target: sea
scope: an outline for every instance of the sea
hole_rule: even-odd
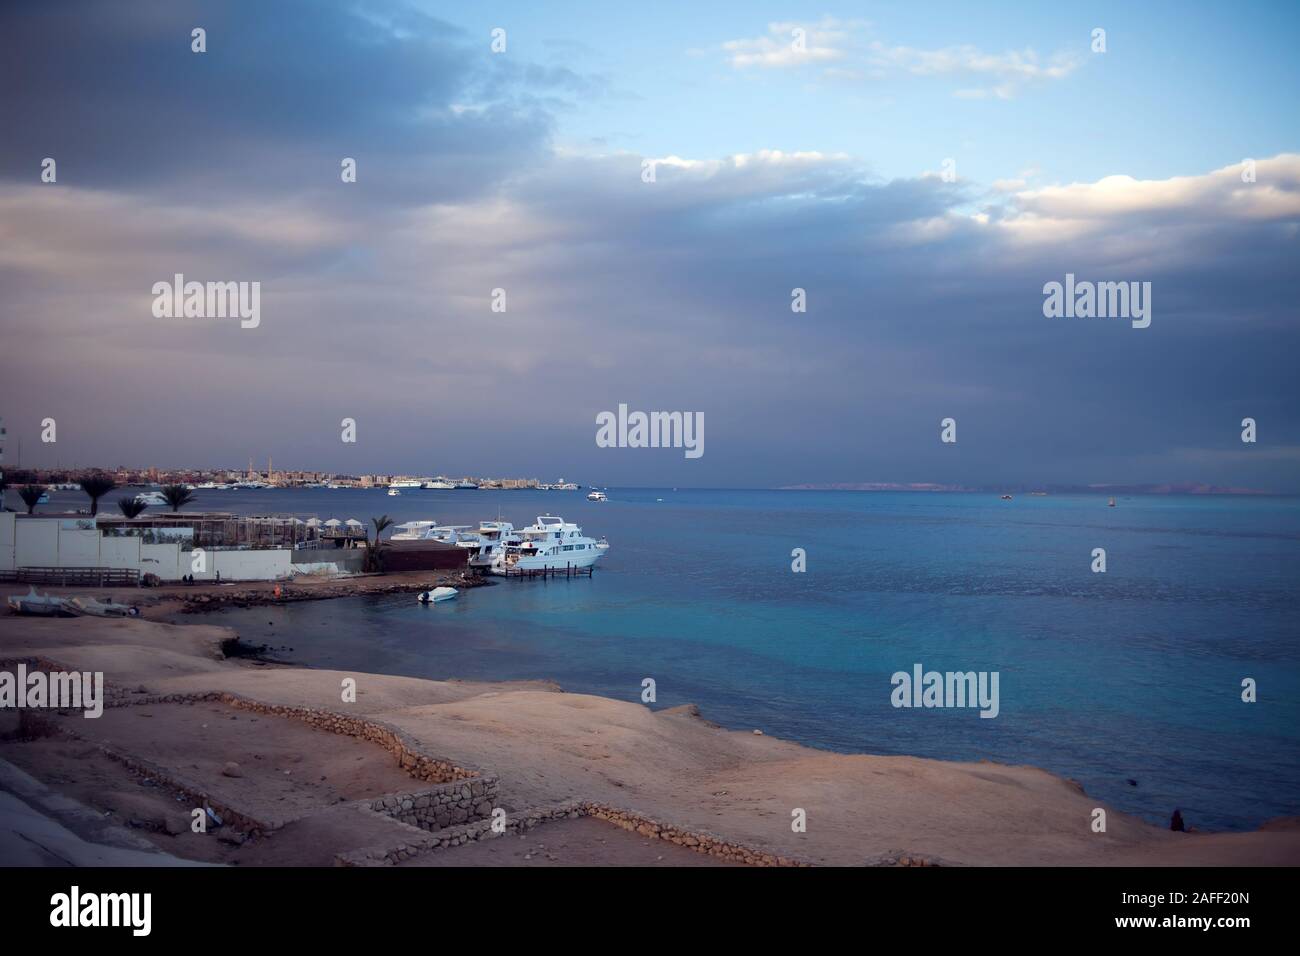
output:
[[[409,593],[225,610],[214,617],[247,638],[285,648],[284,657],[309,666],[434,678],[554,680],[566,690],[641,702],[647,677],[654,681],[655,709],[695,703],[704,718],[729,728],[770,734],[826,750],[1035,765],[1076,781],[1102,802],[1163,825],[1176,807],[1190,826],[1239,831],[1300,810],[1300,499],[1244,496],[1120,496],[1112,508],[1104,495],[999,496],[995,494],[609,488],[607,503],[590,502],[584,492],[433,490],[274,490],[197,492],[193,509],[370,519],[378,515],[464,525],[500,517],[522,527],[542,514],[559,515],[612,545],[591,579],[497,580],[445,604],[422,606]],[[894,674],[923,671],[998,673],[998,716],[983,719],[977,707],[896,707]],[[1105,572],[1096,572],[1095,549],[1105,549]]]

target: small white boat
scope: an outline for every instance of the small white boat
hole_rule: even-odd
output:
[[[41,494],[37,501],[37,505],[48,504],[50,501],[50,496],[47,490]]]
[[[607,496],[604,492],[593,490],[587,496],[588,500],[600,502],[604,502],[608,500]]]
[[[387,493],[388,496],[399,496],[401,493],[397,488],[393,487],[389,487]]]
[[[34,586],[29,586],[29,593],[24,596],[9,596],[7,600],[8,607],[16,613],[33,616],[74,616],[74,611],[69,608],[67,600],[62,598],[46,595],[38,595]]]
[[[163,505],[168,505],[167,500],[160,491],[151,491],[137,494],[134,500],[139,503],[152,506]]]
[[[100,601],[93,597],[73,597],[66,602],[69,608],[74,614],[102,617],[134,617],[139,616],[139,609],[133,606],[110,601]]]
[[[423,604],[430,604],[437,603],[453,599],[458,595],[457,589],[443,586],[435,588],[429,591],[421,592],[417,595],[417,600]]]
[[[1116,500],[1114,497],[1110,497],[1108,501],[1108,507],[1116,507]]]

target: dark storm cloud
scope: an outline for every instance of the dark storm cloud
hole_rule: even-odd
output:
[[[337,180],[341,157],[356,157],[372,199],[383,195],[406,202],[464,198],[496,181],[543,146],[551,128],[543,101],[575,92],[590,93],[595,82],[569,70],[526,67],[491,54],[486,41],[436,18],[397,5],[302,1],[209,3],[163,1],[122,4],[17,3],[0,8],[0,28],[9,92],[0,102],[0,119],[8,144],[0,158],[0,177],[31,183],[45,155],[58,159],[61,182],[94,188],[164,188],[250,195],[303,189],[306,183]],[[207,30],[207,53],[192,53],[190,33],[195,26]]]
[[[0,404],[11,434],[27,434],[45,414],[59,418],[61,462],[232,464],[274,452],[277,463],[365,471],[524,473],[609,483],[778,484],[816,481],[1199,481],[1300,490],[1295,294],[1300,157],[1261,160],[1259,181],[1246,187],[1233,167],[1146,184],[1121,178],[1003,195],[933,177],[886,181],[850,157],[766,152],[723,159],[657,157],[655,182],[643,183],[641,155],[580,155],[553,147],[554,118],[571,100],[604,94],[606,78],[489,54],[486,40],[418,12],[318,3],[167,4],[7,5],[0,14],[13,94],[0,101],[0,257],[6,348],[0,351]],[[218,321],[153,319],[149,287],[170,275],[263,282],[263,325],[251,332]],[[641,409],[698,410],[706,414],[705,458],[595,448],[595,414],[624,402]],[[1070,272],[1082,279],[1153,282],[1153,326],[1138,331],[1122,320],[1045,319],[1042,286]],[[1246,450],[1237,439],[1242,416],[1258,417],[1267,444]],[[37,182],[41,157],[59,158],[58,186]],[[959,445],[938,444],[939,419],[958,418]],[[341,417],[359,420],[358,446],[338,442]],[[358,158],[359,183],[339,183],[340,157]],[[189,29],[207,28],[209,53],[189,52]],[[790,312],[792,288],[807,289],[808,313]],[[508,291],[508,313],[489,311],[492,289]]]

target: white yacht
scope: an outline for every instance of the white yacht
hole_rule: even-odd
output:
[[[604,502],[608,500],[607,496],[603,491],[592,490],[587,496],[588,500],[600,502]]]
[[[472,526],[445,526],[431,520],[419,520],[395,525],[389,541],[435,541],[468,549],[477,548],[477,535],[472,530]]]
[[[493,574],[504,574],[517,570],[565,569],[566,567],[585,568],[594,564],[607,553],[608,545],[585,536],[579,526],[556,516],[538,516],[535,524],[518,531],[519,542],[506,545],[504,553],[493,562],[491,569]]]
[[[455,489],[456,485],[452,482],[444,478],[440,477],[433,480],[424,482],[422,486],[424,489],[439,490],[450,490]]]
[[[389,487],[387,491],[387,496],[398,496],[402,493],[395,487]]]
[[[478,546],[476,552],[469,557],[470,567],[490,568],[498,557],[504,554],[505,548],[511,544],[518,545],[521,540],[511,523],[498,520],[496,521],[481,521],[476,534]]]
[[[420,540],[430,536],[428,532],[440,526],[436,520],[422,520],[420,521],[410,521],[395,525],[390,540],[396,541],[405,540]]]

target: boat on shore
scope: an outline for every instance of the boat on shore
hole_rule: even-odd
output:
[[[102,617],[137,617],[140,613],[138,607],[111,601],[100,601],[93,597],[74,597],[65,602],[73,614],[80,615]]]
[[[29,616],[64,617],[75,616],[75,611],[70,608],[68,600],[50,595],[38,595],[33,584],[26,595],[12,595],[7,598],[8,607],[15,613]]]

